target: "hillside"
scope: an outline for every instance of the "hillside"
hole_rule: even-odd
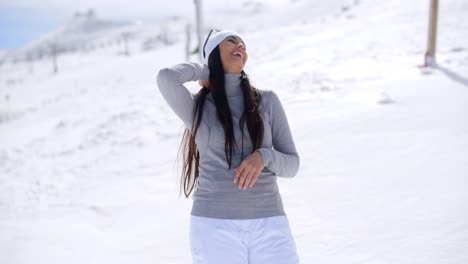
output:
[[[294,179],[279,179],[280,189],[302,263],[334,263],[468,264],[468,196],[467,192],[468,158],[468,37],[467,2],[462,0],[447,0],[440,3],[437,63],[433,68],[421,69],[426,42],[428,14],[427,1],[334,1],[286,1],[270,4],[266,1],[258,1],[247,8],[213,12],[205,25],[240,30],[245,36],[249,54],[246,70],[257,88],[275,90],[283,103],[301,159],[301,169]],[[155,80],[158,69],[185,61],[184,27],[174,22],[174,43],[143,51],[136,40],[129,56],[120,56],[121,47],[106,47],[86,53],[69,53],[59,57],[59,74],[52,74],[51,60],[3,65],[0,69],[0,226],[0,258],[4,264],[43,263],[190,263],[188,232],[191,201],[179,197],[178,180],[180,172],[176,162],[183,126],[158,92]],[[186,84],[192,92],[198,91],[197,82]]]

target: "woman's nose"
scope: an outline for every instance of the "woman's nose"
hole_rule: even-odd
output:
[[[245,47],[243,43],[241,42],[240,41],[237,45],[238,49],[239,48],[245,49]]]

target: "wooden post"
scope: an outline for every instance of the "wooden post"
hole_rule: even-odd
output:
[[[123,32],[121,36],[124,42],[124,49],[123,53],[125,56],[129,56],[130,55],[129,50],[128,42],[130,35],[130,33],[128,32]]]
[[[188,24],[186,26],[186,41],[185,52],[186,58],[185,58],[187,62],[190,60],[190,48],[191,36],[190,34],[191,26],[192,25]]]
[[[202,0],[194,0],[196,12],[196,27],[197,31],[198,47],[199,60],[201,63],[203,56],[203,52],[202,33],[203,29],[202,22],[202,16],[201,12],[202,6]]]
[[[53,73],[56,74],[58,73],[58,66],[57,62],[58,52],[58,45],[55,43],[51,43],[50,46],[51,53],[52,57],[53,67]]]
[[[425,61],[424,65],[425,67],[429,66],[429,61],[431,60],[435,60],[436,52],[436,42],[437,30],[438,8],[438,0],[431,0],[430,15],[429,25],[428,36],[428,43],[427,50],[425,56]]]

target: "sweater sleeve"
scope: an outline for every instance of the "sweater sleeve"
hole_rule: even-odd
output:
[[[157,85],[163,97],[173,111],[184,123],[185,127],[191,129],[193,118],[193,112],[195,105],[194,95],[183,84],[190,81],[205,80],[209,79],[209,69],[207,65],[193,62],[182,63],[166,68],[160,69],[157,75]]]
[[[278,97],[273,91],[270,91],[269,102],[267,106],[269,112],[272,137],[272,144],[274,149],[268,148],[260,148],[255,151],[261,152],[265,167],[280,177],[291,178],[297,174],[300,164],[300,158],[296,150],[295,144],[291,133],[286,114]]]

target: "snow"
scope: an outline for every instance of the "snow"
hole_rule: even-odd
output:
[[[468,121],[468,37],[467,2],[462,0],[441,1],[440,6],[436,64],[430,69],[420,69],[426,46],[428,1],[303,1],[251,4],[259,8],[259,17],[246,13],[244,19],[227,19],[216,27],[241,29],[246,39],[249,58],[246,69],[256,87],[277,92],[285,108],[301,159],[299,174],[293,179],[279,179],[280,189],[302,263],[388,263],[411,264],[468,263]],[[59,73],[54,76],[50,60],[37,61],[30,65],[20,63],[0,65],[0,263],[191,263],[188,233],[191,201],[179,196],[180,165],[175,164],[184,127],[157,91],[155,79],[158,69],[184,61],[185,43],[181,42],[146,52],[132,52],[130,56],[119,56],[110,48],[83,54],[68,54],[59,58]],[[211,13],[211,21],[221,21],[225,13]],[[193,92],[197,91],[197,83],[187,85]],[[269,17],[267,22],[255,21]]]
[[[186,35],[180,33],[185,32],[185,26],[187,23],[187,19],[177,16],[173,16],[166,18],[159,24],[148,24],[138,20],[134,21],[107,20],[101,19],[90,9],[89,13],[83,14],[78,13],[74,16],[62,26],[57,29],[42,36],[21,48],[14,50],[10,50],[4,54],[2,59],[8,62],[28,61],[51,57],[55,50],[60,55],[78,53],[89,53],[97,50],[100,53],[116,52],[126,42],[135,50],[156,48],[161,45],[164,40],[171,43],[179,41]],[[3,56],[0,51],[0,58]]]

